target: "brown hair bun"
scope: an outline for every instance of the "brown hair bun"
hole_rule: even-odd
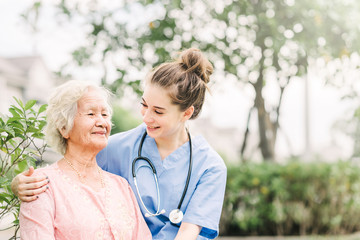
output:
[[[212,65],[202,53],[201,51],[195,48],[191,48],[181,52],[180,57],[178,61],[183,64],[183,66],[186,70],[188,72],[192,72],[196,74],[207,84],[210,80],[210,76],[213,72],[213,68]]]

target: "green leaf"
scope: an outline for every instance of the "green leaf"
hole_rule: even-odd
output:
[[[15,132],[14,129],[9,127],[10,126],[5,126],[5,131],[13,136],[15,136]]]
[[[24,108],[23,102],[19,99],[15,97],[13,97],[17,103],[21,108]]]
[[[48,105],[46,104],[42,105],[40,106],[42,107],[40,107],[38,112],[39,114],[45,111],[46,110]]]
[[[27,161],[21,161],[18,163],[18,167],[19,173],[25,171],[26,170],[28,166]]]
[[[17,146],[18,145],[18,141],[14,140],[15,139],[11,139],[6,141],[13,147]]]
[[[11,114],[12,112],[13,118],[19,118],[17,119],[21,118],[19,113],[17,112],[15,108],[10,108],[9,111]]]
[[[37,101],[35,100],[29,100],[26,104],[25,106],[25,110],[29,110],[31,108],[35,105]]]
[[[47,122],[45,120],[41,120],[39,121],[40,123],[38,126],[39,130],[42,130],[46,124]]]
[[[7,121],[7,123],[10,123],[21,120],[22,118],[18,115],[16,116],[10,117]]]
[[[16,114],[22,117],[24,117],[24,112],[19,108],[13,105],[12,105],[10,109],[9,110],[11,113]],[[13,111],[14,109],[15,111],[16,112]]]
[[[36,132],[31,135],[31,136],[35,138],[42,139],[43,139],[45,135],[43,133],[39,132]]]
[[[10,201],[7,197],[6,198],[4,193],[0,193],[0,203],[2,201],[3,202],[7,202],[5,203],[10,204]]]
[[[6,154],[8,153],[7,149],[5,147],[1,147],[0,150]]]
[[[28,132],[38,132],[38,129],[35,127],[37,126],[29,125],[27,129]]]
[[[6,176],[0,176],[0,186],[6,185],[4,184],[10,181],[8,179]]]

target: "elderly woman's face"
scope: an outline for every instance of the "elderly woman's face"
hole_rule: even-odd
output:
[[[78,147],[83,149],[99,151],[105,147],[106,147],[108,138],[111,130],[111,121],[109,113],[107,109],[104,97],[95,89],[90,89],[78,102],[78,111],[74,120],[73,128],[69,133],[69,137],[67,141],[68,146],[74,147]]]

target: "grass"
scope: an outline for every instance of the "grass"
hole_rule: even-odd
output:
[[[250,237],[225,237],[221,236],[216,239],[219,240],[360,240],[360,233],[355,233],[350,235],[324,236],[294,236],[284,237],[280,236],[270,237],[269,236],[265,237],[254,236]]]

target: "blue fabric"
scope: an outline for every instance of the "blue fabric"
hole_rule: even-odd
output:
[[[202,136],[192,137],[193,151],[193,165],[191,177],[188,190],[184,199],[181,209],[184,213],[184,217],[183,222],[186,222],[202,226],[202,230],[198,239],[214,239],[218,234],[218,228],[222,207],[226,181],[226,166],[221,158],[210,146]],[[185,143],[163,160],[162,161],[154,139],[147,136],[143,144],[142,155],[150,159],[156,168],[159,185],[161,202],[160,209],[166,209],[165,214],[155,217],[144,217],[152,233],[154,239],[174,239],[177,233],[179,228],[171,225],[168,218],[171,211],[177,208],[183,192],[187,176],[189,161],[189,142]],[[121,176],[127,179],[137,198],[141,210],[144,216],[146,211],[140,202],[134,183],[132,175],[132,162],[137,157],[139,145],[143,134],[145,130],[145,125],[143,124],[129,131],[117,134],[111,136],[107,147],[98,154],[97,161],[100,167],[107,171]],[[136,174],[138,186],[143,200],[146,206],[152,214],[156,212],[158,203],[156,187],[152,172],[145,161],[138,161],[136,165],[137,170]]]

